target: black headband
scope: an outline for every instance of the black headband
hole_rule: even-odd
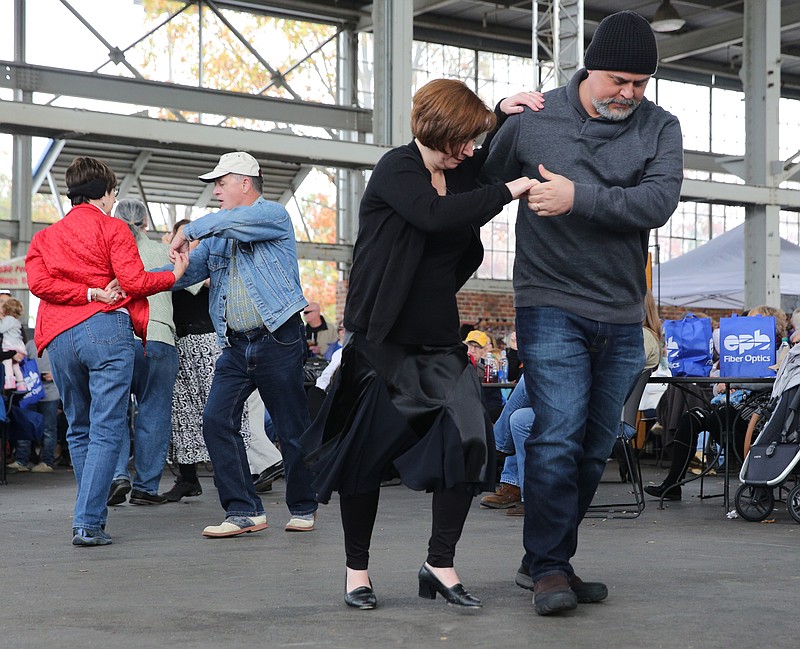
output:
[[[107,192],[107,183],[105,179],[99,178],[95,178],[89,182],[68,188],[67,197],[71,199],[79,196],[91,199],[98,199],[103,197]]]

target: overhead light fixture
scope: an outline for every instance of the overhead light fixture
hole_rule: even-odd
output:
[[[653,31],[663,33],[676,31],[680,29],[684,26],[686,21],[682,19],[676,9],[671,5],[670,0],[663,0],[656,11],[653,19],[650,23]]]

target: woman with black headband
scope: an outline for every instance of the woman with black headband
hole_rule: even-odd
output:
[[[72,544],[79,546],[107,545],[113,541],[105,531],[107,512],[106,504],[115,464],[123,436],[128,434],[127,411],[134,360],[134,332],[144,341],[148,319],[148,295],[170,289],[188,266],[188,255],[180,256],[171,272],[145,272],[132,233],[123,221],[109,217],[115,201],[117,180],[113,171],[99,160],[79,156],[67,169],[65,179],[73,207],[65,218],[34,235],[25,261],[30,291],[41,300],[37,316],[35,339],[37,350],[48,349],[54,380],[59,390],[69,425],[67,437],[78,489],[74,511]]]

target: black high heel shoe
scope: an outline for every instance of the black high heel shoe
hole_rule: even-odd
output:
[[[377,604],[377,599],[373,589],[371,579],[370,586],[361,586],[349,592],[346,591],[347,584],[345,587],[344,601],[348,606],[362,610],[370,610],[376,608]]]
[[[444,586],[440,580],[423,564],[418,574],[419,584],[419,597],[430,599],[435,599],[437,591],[449,604],[453,605],[474,608],[479,608],[483,606],[481,600],[467,592],[462,583],[458,583],[449,588]]]

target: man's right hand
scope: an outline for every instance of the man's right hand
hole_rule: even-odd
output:
[[[182,228],[174,236],[170,244],[170,250],[169,254],[170,260],[174,263],[176,263],[176,259],[175,255],[178,253],[188,253],[189,249],[189,243],[184,236]]]

